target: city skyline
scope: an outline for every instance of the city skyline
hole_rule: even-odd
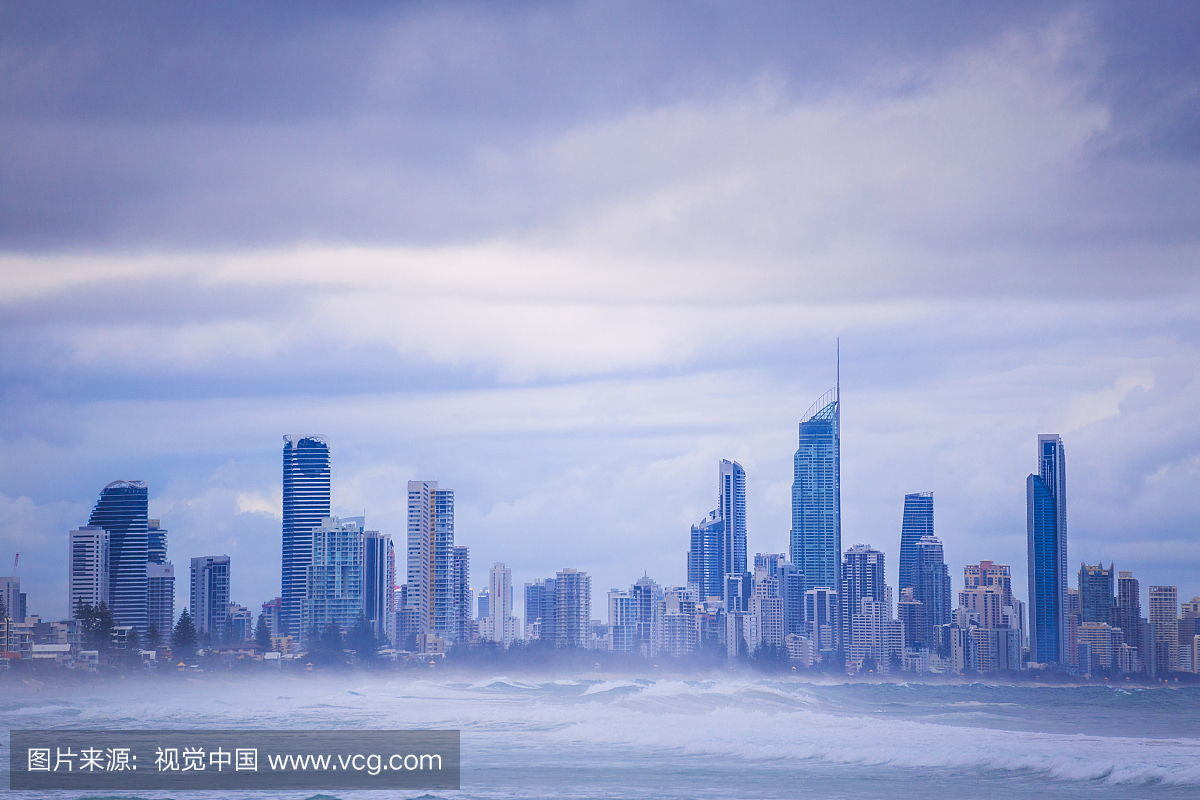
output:
[[[388,532],[364,531],[366,517],[326,518],[306,533],[311,551],[303,607],[303,631],[319,630],[333,621],[347,631],[362,612],[376,635],[398,641],[421,632],[441,637],[451,644],[490,639],[506,643],[533,635],[533,619],[506,621],[513,611],[511,570],[500,563],[491,568],[488,588],[469,587],[469,547],[454,545],[454,493],[433,481],[409,481],[407,581],[401,588]],[[1095,625],[1118,627],[1119,620],[1136,627],[1124,644],[1142,649],[1148,640],[1135,578],[1122,570],[1119,592],[1112,567],[1080,565],[1077,588],[1067,587],[1060,566],[1066,559],[1066,472],[1063,439],[1056,434],[1038,434],[1038,472],[1027,479],[1028,548],[1031,583],[1050,561],[1050,568],[1026,619],[1026,602],[1014,598],[1011,568],[988,560],[966,565],[960,606],[981,614],[984,627],[1014,627],[1028,633],[1029,660],[1075,667],[1076,647],[1086,632],[1095,647]],[[887,624],[902,625],[893,640],[918,644],[940,625],[960,619],[949,614],[950,581],[941,543],[934,534],[932,492],[905,494],[897,551],[910,553],[911,564],[900,571],[898,614],[892,615],[893,590],[884,571],[885,554],[860,543],[841,552],[836,587],[813,588],[836,593],[838,610],[834,633],[857,663],[865,657],[880,660]],[[104,487],[86,526],[70,531],[68,545],[73,603],[94,602],[98,594],[129,605],[129,589],[113,596],[110,588],[129,567],[111,563],[111,538],[129,530],[147,529],[144,565],[148,576],[164,565],[169,567],[168,532],[159,519],[143,519],[148,487],[145,481],[117,480]],[[756,637],[765,597],[778,598],[776,646],[788,632],[806,633],[801,619],[788,617],[791,602],[803,609],[803,572],[786,560],[788,555],[757,552],[753,572],[725,573],[722,590],[725,612],[754,612]],[[198,631],[222,639],[227,622],[221,611],[247,613],[231,599],[229,556],[192,557],[190,607]],[[734,536],[717,526],[715,558],[697,570],[697,548],[709,553],[703,526],[692,525],[685,576],[694,603],[706,599],[707,570],[736,564]],[[739,465],[722,458],[718,465],[718,506],[706,521],[734,519],[745,552],[745,473]],[[320,452],[309,458],[307,495],[327,498],[331,449],[325,436],[304,438]],[[1178,666],[1160,632],[1153,632],[1154,618],[1165,620],[1162,601],[1155,608],[1155,597],[1169,591],[1178,616],[1178,587],[1154,585],[1148,588],[1151,630],[1160,664]],[[854,640],[861,603],[875,603],[864,612],[883,625],[875,635],[873,652]],[[657,608],[656,603],[636,600],[641,584],[673,591],[670,580],[660,583],[645,575],[631,587],[633,609]],[[285,436],[284,481],[296,483],[294,448],[300,437]],[[142,593],[141,614],[148,617],[170,614],[169,606],[155,613],[156,590],[152,585]],[[280,541],[284,551],[295,547],[295,524],[284,523]],[[526,584],[526,616],[544,603],[528,594],[544,581]],[[1049,614],[1035,611],[1047,592],[1059,591]],[[609,593],[609,619],[622,617],[613,589]],[[336,565],[340,579],[320,579],[325,565]],[[503,617],[486,630],[479,622],[498,613]],[[502,572],[507,599],[498,595],[497,570]],[[871,555],[870,580],[863,577],[864,554]],[[291,633],[282,612],[272,623]],[[788,588],[788,569],[795,572],[796,590]],[[636,635],[648,655],[645,631]],[[278,597],[261,605],[283,608]],[[314,597],[322,609],[327,609],[314,616]],[[558,624],[552,604],[551,630]],[[337,587],[336,597],[320,587]],[[547,580],[553,596],[556,579]],[[981,592],[996,592],[994,602]],[[828,408],[823,399],[812,408]],[[115,623],[138,625],[128,618]],[[166,589],[173,595],[173,576]],[[280,589],[288,587],[286,571]],[[384,586],[396,586],[394,597]],[[480,617],[474,616],[478,596]],[[94,526],[105,522],[112,530]]]

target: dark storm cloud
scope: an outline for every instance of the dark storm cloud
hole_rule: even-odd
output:
[[[911,77],[878,90],[890,93],[920,90],[928,64],[1012,30],[1036,29],[1072,8],[1063,4],[931,4],[840,5],[675,3],[477,4],[198,4],[182,7],[153,4],[9,4],[0,31],[0,247],[10,250],[156,246],[200,248],[302,242],[432,243],[537,231],[559,222],[572,201],[573,175],[503,169],[504,158],[521,159],[528,142],[553,138],[578,125],[681,102],[713,100],[772,75],[792,100],[861,88],[882,66],[909,70]],[[1159,7],[1134,13],[1092,5],[1081,8],[1088,37],[1073,61],[1093,94],[1114,102],[1112,140],[1144,157],[1162,150],[1191,159],[1185,124],[1195,97],[1194,11]]]

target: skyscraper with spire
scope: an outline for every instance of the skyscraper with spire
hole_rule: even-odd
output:
[[[838,589],[841,551],[840,481],[840,377],[839,383],[814,403],[802,416],[799,426],[799,446],[794,458],[794,480],[792,490],[792,523],[790,539],[790,554],[793,564],[804,572],[804,591],[820,587]]]
[[[1038,473],[1027,477],[1027,531],[1030,639],[1030,660],[1036,663],[1067,663],[1066,643],[1067,547],[1065,453],[1061,437],[1056,434],[1041,434],[1038,438]]]

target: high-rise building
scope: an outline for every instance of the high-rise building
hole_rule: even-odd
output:
[[[153,626],[163,640],[167,640],[174,624],[175,579],[173,565],[168,559],[168,531],[162,527],[159,519],[149,519],[147,531],[147,627]]]
[[[715,509],[703,521],[691,526],[690,541],[687,563],[688,585],[696,590],[700,598],[723,597],[725,569],[725,539],[726,524]]]
[[[629,591],[612,589],[608,593],[608,649],[617,653],[633,653],[637,651],[637,607],[636,602]]]
[[[541,579],[525,584],[525,638],[532,640],[539,640],[557,645],[557,616],[556,603],[557,599],[556,578]]]
[[[75,619],[81,605],[98,606],[101,602],[108,603],[109,557],[109,535],[101,526],[86,526],[69,532],[69,568],[68,585],[69,595],[68,612],[71,619]]]
[[[25,594],[21,590],[20,578],[13,574],[12,576],[0,576],[0,600],[3,604],[3,614],[0,614],[0,625],[5,625],[7,633],[9,623],[20,624],[25,622],[26,610],[26,603]]]
[[[190,596],[191,614],[198,634],[207,635],[213,644],[219,643],[225,634],[225,623],[230,601],[230,558],[226,555],[196,557],[191,559],[191,586]]]
[[[173,565],[170,561],[163,563],[150,562],[147,566],[147,628],[153,626],[164,642],[169,640],[174,623],[175,578]]]
[[[1030,644],[1030,660],[1036,663],[1068,663],[1066,650],[1067,638],[1065,611],[1067,588],[1067,535],[1065,453],[1061,437],[1056,434],[1041,434],[1038,438],[1039,473],[1027,477],[1027,530],[1028,552]]]
[[[1179,667],[1180,671],[1195,673],[1200,673],[1200,661],[1197,657],[1197,637],[1200,637],[1200,597],[1193,597],[1191,600],[1180,604],[1180,618],[1178,622],[1178,635],[1177,642]]]
[[[840,479],[840,392],[835,388],[823,396],[806,411],[799,424],[799,446],[794,458],[794,480],[792,490],[792,520],[790,549],[791,561],[803,571],[805,592],[813,588],[826,587],[836,591],[839,584],[839,569],[841,552]]]
[[[841,583],[838,594],[840,603],[842,647],[848,658],[851,651],[863,649],[855,646],[855,635],[854,617],[863,612],[863,598],[868,599],[881,606],[886,603],[886,618],[890,619],[891,598],[885,579],[884,554],[869,545],[857,544],[846,551],[841,570]],[[869,610],[872,614],[885,612],[873,606]],[[872,641],[863,645],[864,647],[877,646],[879,642]]]
[[[904,500],[899,561],[899,589],[916,588],[916,578],[914,572],[917,543],[925,536],[934,536],[933,492],[920,492],[905,495]]]
[[[793,634],[807,637],[804,620],[805,609],[803,572],[789,561],[783,561],[777,567],[778,592],[782,607],[783,637]]]
[[[1125,643],[1135,647],[1139,658],[1145,663],[1145,643],[1142,638],[1140,594],[1140,584],[1131,571],[1119,571],[1117,582],[1116,626],[1122,629]]]
[[[484,588],[479,594],[477,600],[477,614],[476,619],[481,620],[485,617],[490,616],[490,596],[489,589]],[[528,598],[528,590],[526,594]]]
[[[555,580],[556,598],[556,640],[559,648],[588,648],[590,640],[591,580],[586,573],[571,569],[565,569],[557,573]]]
[[[276,637],[284,636],[281,620],[282,599],[279,596],[263,603],[261,609],[261,614],[265,624],[271,636]]]
[[[395,566],[394,549],[390,535],[374,531],[364,531],[361,538],[363,551],[362,564],[363,583],[362,596],[362,611],[376,638],[389,641],[393,639]]]
[[[146,481],[119,480],[106,485],[89,518],[88,527],[101,527],[108,532],[109,565],[108,592],[108,605],[115,626],[131,626],[144,636],[147,626],[147,563],[148,491]]]
[[[721,459],[719,463],[718,507],[703,520],[692,527],[687,562],[688,583],[703,597],[723,596],[726,575],[741,574],[747,572],[746,504],[745,500],[746,473],[739,463]]]
[[[661,616],[664,593],[662,587],[645,575],[631,586],[630,595],[635,605],[636,621],[636,648],[643,656],[651,658],[657,656],[662,636],[662,620]]]
[[[472,591],[470,585],[470,556],[469,547],[464,545],[456,545],[452,548],[453,578],[452,589],[455,615],[454,642],[467,643],[473,639],[472,631],[478,631],[471,618],[472,604]],[[510,595],[510,611],[512,604]],[[521,638],[519,634],[514,638]]]
[[[749,612],[758,618],[762,645],[779,648],[783,647],[785,635],[783,602],[780,596],[780,583],[778,577],[778,569],[772,574],[772,564],[777,563],[771,556],[760,561],[761,555],[755,562],[763,564],[755,567],[753,591],[749,604]]]
[[[1177,586],[1150,586],[1148,591],[1149,609],[1149,621],[1154,627],[1154,644],[1156,652],[1156,661],[1159,671],[1175,671],[1179,670],[1178,645],[1178,624],[1179,612]]]
[[[909,650],[916,650],[922,648],[933,649],[935,644],[930,635],[923,604],[913,596],[913,590],[910,586],[900,590],[900,598],[897,604],[897,619],[903,624],[906,646]]]
[[[436,481],[408,481],[408,528],[407,605],[414,610],[419,633],[431,632],[451,642],[458,642],[469,609],[461,609],[459,603],[461,599],[454,573],[454,491],[440,489]]]
[[[1101,564],[1093,566],[1081,564],[1078,579],[1078,589],[1080,597],[1080,623],[1102,623],[1112,626],[1116,624],[1116,614],[1114,594],[1114,573],[1112,563],[1107,570]]]
[[[951,583],[941,541],[933,535],[924,535],[913,544],[910,571],[914,599],[921,603],[924,616],[924,628],[931,632],[935,627],[950,623],[951,619]]]
[[[301,609],[302,642],[308,646],[314,631],[318,635],[332,623],[343,632],[350,630],[364,611],[364,532],[358,519],[344,521],[336,517],[325,517],[310,533],[312,551]]]
[[[746,492],[746,473],[739,463],[723,460],[719,464],[719,483],[718,514],[725,522],[725,574],[747,572]]]
[[[675,657],[681,657],[692,651],[698,644],[699,633],[696,614],[698,598],[694,590],[688,587],[675,586],[664,588],[661,613],[662,629],[660,652]]]
[[[511,570],[502,562],[496,562],[489,572],[489,603],[488,614],[481,619],[479,625],[480,638],[486,641],[492,641],[507,647],[520,637],[520,623],[513,614],[511,575]]]
[[[302,634],[301,605],[305,595],[312,554],[312,530],[322,524],[322,520],[330,516],[330,491],[331,479],[329,446],[325,437],[317,435],[286,435],[284,439],[282,459],[283,469],[281,599],[282,635],[290,635],[299,643]]]

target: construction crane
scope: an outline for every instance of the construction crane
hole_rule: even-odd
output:
[[[12,572],[12,576],[16,577],[17,573],[17,567],[19,560],[19,552],[15,554],[13,567]]]

